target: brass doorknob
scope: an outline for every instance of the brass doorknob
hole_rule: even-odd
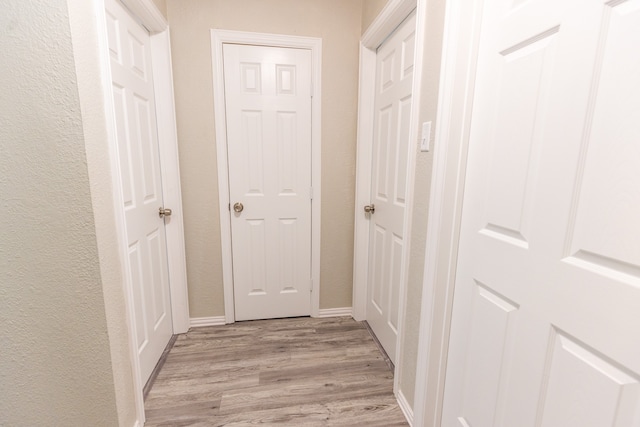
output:
[[[172,210],[167,208],[160,207],[159,210],[159,217],[162,218],[166,216],[171,216],[172,212]]]
[[[244,208],[242,203],[238,203],[240,202],[233,204],[233,208],[236,213],[238,213],[242,212]]]
[[[375,205],[373,204],[370,205],[368,205],[364,206],[364,209],[365,213],[375,214]]]

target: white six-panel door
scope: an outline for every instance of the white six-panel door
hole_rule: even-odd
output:
[[[310,50],[231,44],[223,44],[229,182],[231,218],[235,320],[243,320],[310,315],[311,309],[311,75],[311,54]]]
[[[640,427],[640,0],[540,0],[520,1],[486,0],[484,8],[470,140],[443,416],[443,426],[594,427]]]
[[[391,360],[395,363],[396,346],[399,317],[399,294],[402,258],[405,247],[405,238],[403,230],[406,201],[408,154],[412,146],[409,140],[409,130],[412,100],[413,67],[415,38],[415,13],[403,23],[396,31],[377,51],[376,59],[375,114],[371,196],[370,200],[376,210],[369,215],[370,223],[368,290],[366,319]]]
[[[172,334],[172,327],[164,220],[159,217],[158,212],[163,203],[151,62],[149,35],[116,0],[107,0],[105,4],[112,80],[112,90],[117,132],[117,141],[126,231],[135,317],[135,330],[142,382],[146,382],[158,361]]]

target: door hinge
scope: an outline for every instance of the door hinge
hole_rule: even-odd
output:
[[[312,294],[313,290],[313,279],[310,279],[310,291]]]
[[[313,98],[314,96],[314,87],[313,82],[311,82],[310,89],[310,97]]]
[[[313,188],[314,187],[310,187],[310,199],[313,200],[313,194],[314,196]]]
[[[231,205],[229,202],[228,206],[228,210],[231,211]]]

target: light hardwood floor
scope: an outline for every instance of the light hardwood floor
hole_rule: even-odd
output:
[[[155,381],[145,402],[147,426],[348,426],[387,427],[408,425],[392,394],[393,376],[380,352],[363,324],[346,317],[322,319],[300,318],[239,322],[232,325],[198,328],[178,337]]]

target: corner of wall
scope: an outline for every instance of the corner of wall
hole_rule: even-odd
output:
[[[136,403],[127,318],[127,314],[123,283],[124,279],[116,225],[111,172],[108,134],[102,76],[101,49],[98,32],[101,11],[96,10],[103,2],[87,2],[83,0],[68,0],[73,47],[88,169],[102,282],[116,401],[120,426],[133,425],[140,422],[136,412]]]

